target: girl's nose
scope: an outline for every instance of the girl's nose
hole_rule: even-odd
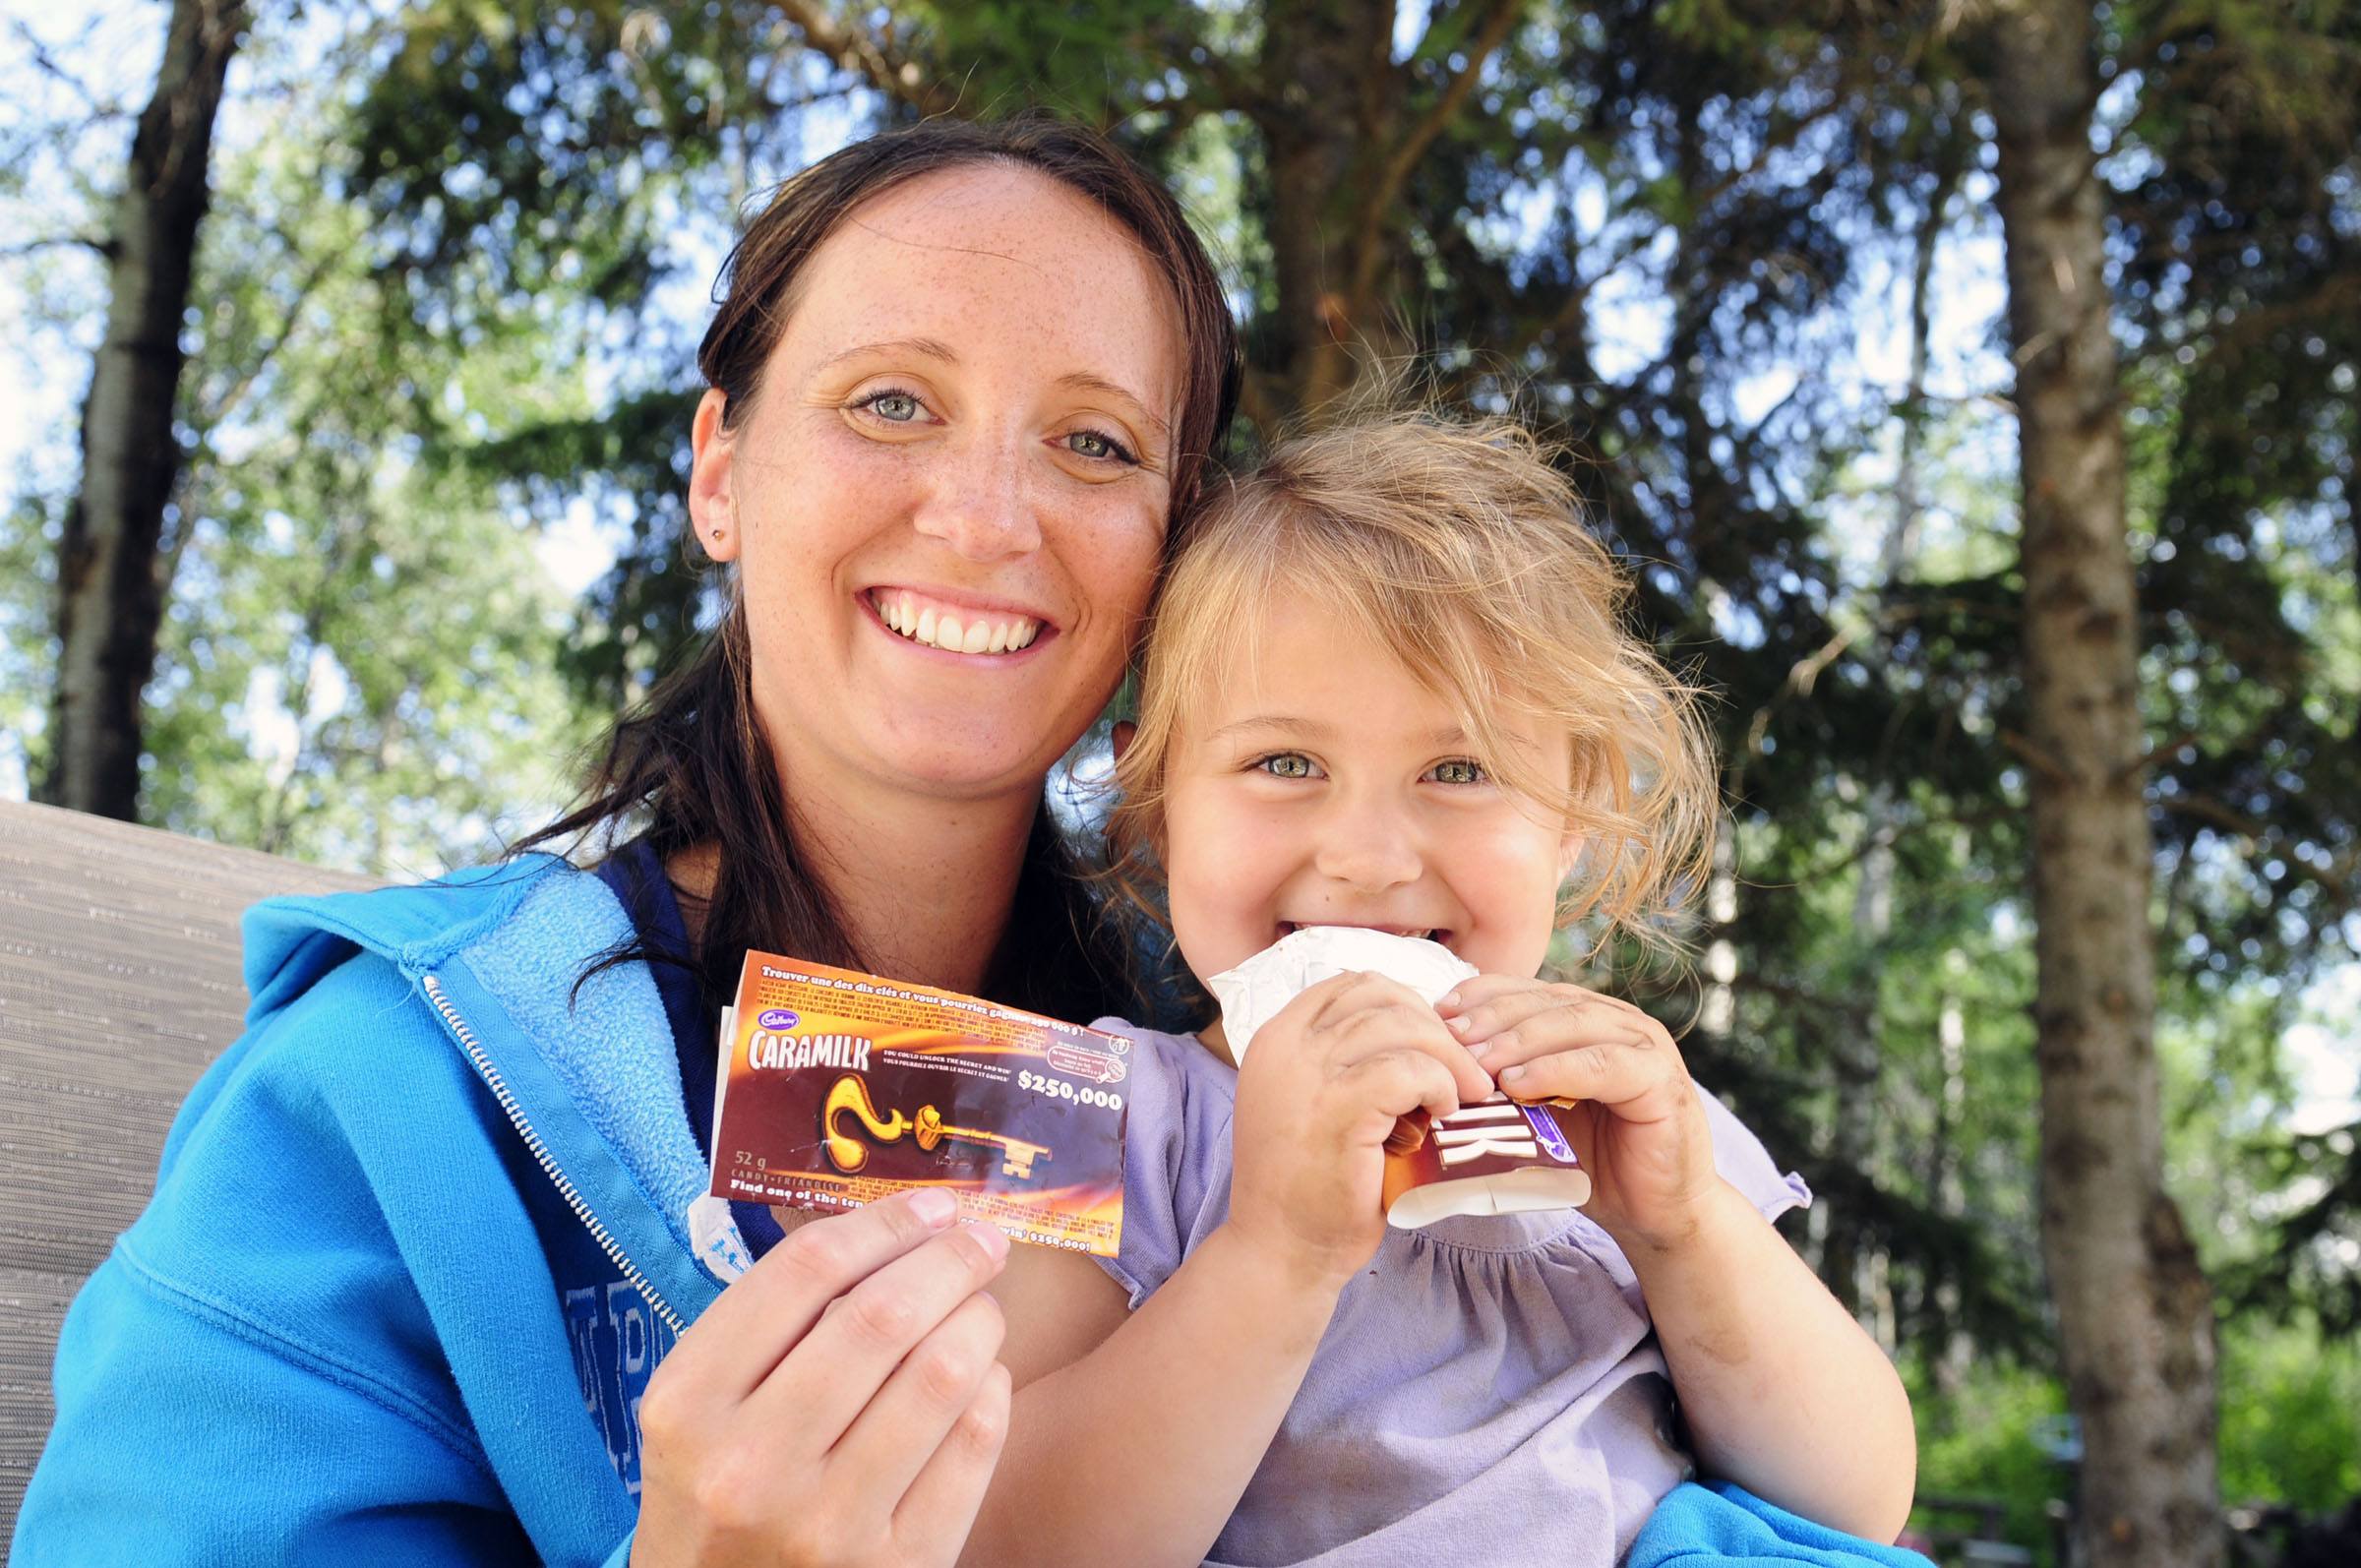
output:
[[[962,443],[942,454],[933,484],[913,519],[919,533],[942,541],[963,558],[987,563],[1028,553],[1041,546],[1040,528],[1024,485],[1022,466],[1011,450],[1017,438],[994,438]]]
[[[1418,880],[1423,868],[1414,825],[1402,812],[1385,803],[1339,803],[1320,824],[1313,865],[1322,875],[1361,892],[1376,892]]]

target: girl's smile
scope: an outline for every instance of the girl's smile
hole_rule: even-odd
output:
[[[1200,977],[1225,971],[1302,926],[1356,926],[1434,939],[1485,972],[1532,977],[1546,955],[1569,847],[1563,828],[1495,782],[1484,758],[1471,754],[1459,714],[1387,649],[1370,643],[1343,617],[1299,602],[1272,607],[1230,680],[1207,683],[1180,729],[1168,773],[1164,854],[1174,928],[1187,965]]]

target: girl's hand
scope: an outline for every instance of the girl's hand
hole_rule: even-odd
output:
[[[1000,1271],[1009,1242],[992,1227],[954,1226],[948,1193],[914,1191],[799,1227],[719,1297],[652,1374],[640,1406],[643,1489],[633,1568],[678,1565],[949,1565],[959,1554],[1000,1452],[1011,1395],[1007,1370],[996,1360],[1004,1325],[984,1286]]]
[[[1567,1118],[1576,1152],[1594,1184],[1587,1212],[1628,1252],[1641,1245],[1661,1252],[1687,1239],[1701,1223],[1720,1184],[1709,1125],[1676,1045],[1663,1026],[1639,1007],[1581,987],[1487,974],[1465,982],[1436,1005],[1448,1028],[1516,1100],[1561,1097],[1579,1102]]]
[[[1491,1093],[1491,1081],[1422,997],[1398,983],[1371,974],[1345,974],[1307,988],[1258,1031],[1240,1074],[1234,1129],[1234,1173],[1230,1227],[1313,1289],[1335,1291],[1367,1262],[1382,1239],[1382,1147],[1398,1116],[1423,1107],[1437,1117]]]

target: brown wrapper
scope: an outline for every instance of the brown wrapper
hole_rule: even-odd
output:
[[[759,952],[749,952],[735,1005],[724,1014],[714,1125],[711,1192],[732,1199],[824,1211],[847,1209],[911,1187],[938,1186],[954,1192],[964,1217],[992,1222],[1018,1240],[1113,1257],[1120,1238],[1128,1041],[958,994]]]
[[[1402,1118],[1386,1142],[1383,1199],[1388,1222],[1397,1228],[1414,1229],[1453,1215],[1492,1215],[1577,1207],[1589,1200],[1592,1182],[1580,1165],[1562,1113],[1572,1105],[1565,1101],[1525,1103],[1494,1097],[1428,1123],[1423,1113]]]

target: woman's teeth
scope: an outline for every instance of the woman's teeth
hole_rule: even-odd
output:
[[[919,607],[909,594],[885,594],[873,596],[873,608],[889,628],[909,639],[948,651],[973,654],[999,654],[1019,651],[1036,639],[1041,624],[1031,618],[976,612],[964,617],[933,606]]]

